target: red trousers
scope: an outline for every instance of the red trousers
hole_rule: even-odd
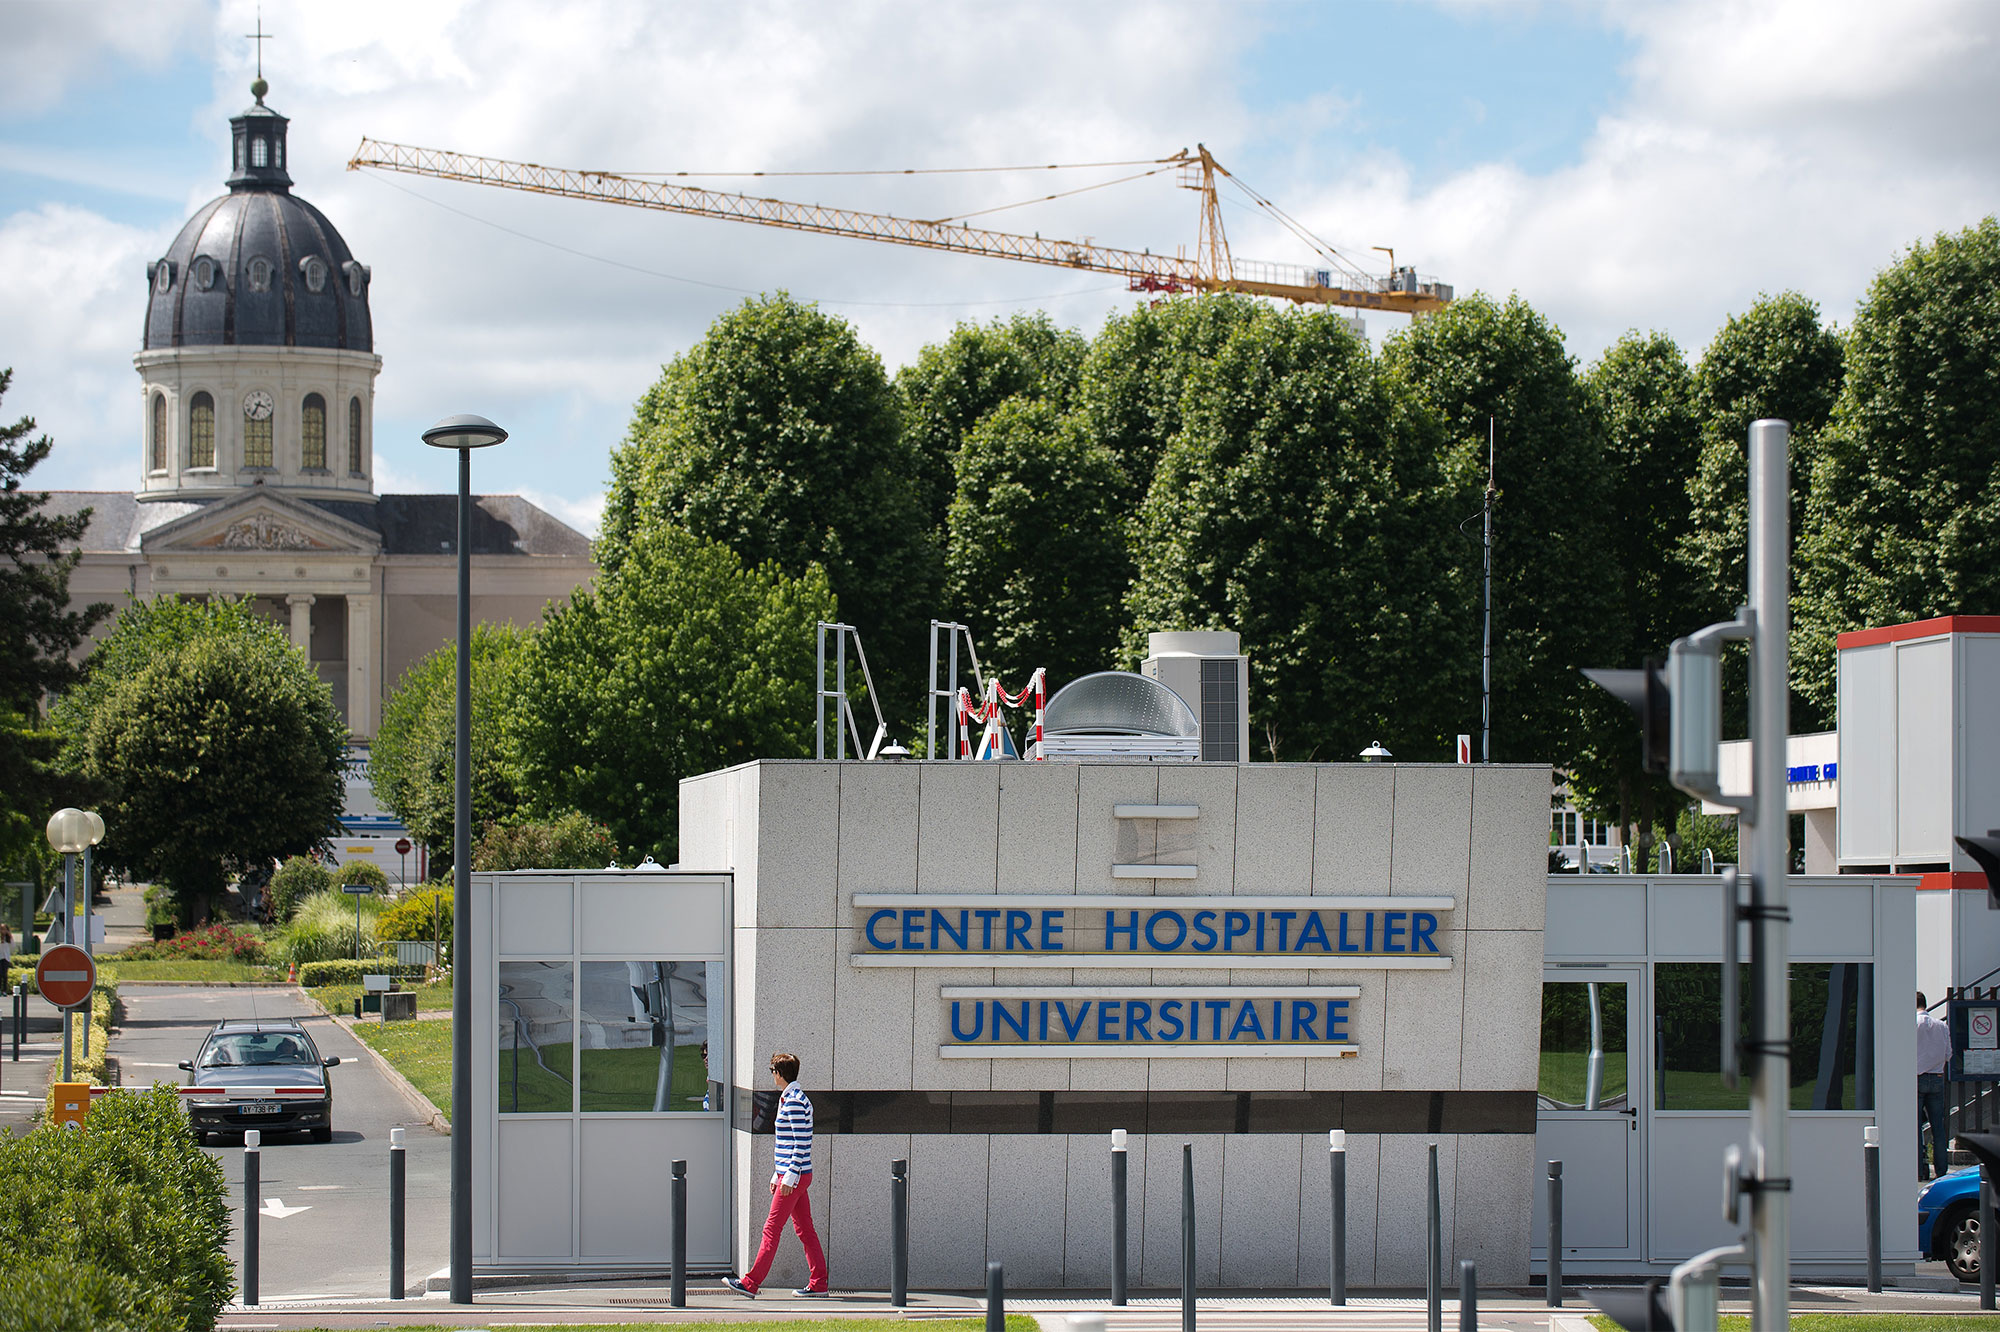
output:
[[[801,1175],[797,1186],[788,1194],[781,1193],[778,1183],[773,1182],[771,1207],[764,1226],[759,1250],[754,1263],[745,1275],[744,1282],[753,1292],[760,1289],[773,1261],[780,1238],[789,1219],[801,1242],[808,1263],[809,1289],[826,1290],[829,1280],[827,1262],[813,1223],[808,1194],[812,1174],[808,1172]]]

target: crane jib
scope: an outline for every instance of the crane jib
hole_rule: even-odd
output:
[[[350,170],[367,168],[760,225],[1103,273],[1126,278],[1131,289],[1172,293],[1230,291],[1313,304],[1336,305],[1417,314],[1439,309],[1451,299],[1451,288],[1433,282],[1417,283],[1408,271],[1380,280],[1383,290],[1334,285],[1332,271],[1234,259],[1219,238],[1219,217],[1205,223],[1201,258],[1154,254],[1079,242],[713,190],[598,171],[553,167],[364,139],[348,164]],[[1205,197],[1213,203],[1212,182]]]

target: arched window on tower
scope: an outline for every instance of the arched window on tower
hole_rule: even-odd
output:
[[[305,397],[302,410],[301,467],[307,470],[325,470],[327,466],[326,413],[325,401],[321,395],[314,393]]]
[[[189,418],[189,443],[188,466],[192,468],[213,468],[215,464],[215,412],[213,398],[206,392],[197,392],[191,400]]]
[[[362,475],[362,435],[361,404],[357,395],[350,400],[348,419],[348,466],[351,474],[357,476]]]
[[[251,164],[253,168],[263,168],[269,166],[269,149],[268,140],[261,136],[251,138]]]
[[[150,423],[151,434],[148,465],[151,472],[162,472],[167,470],[168,451],[166,401],[164,394],[155,393],[153,397]]]

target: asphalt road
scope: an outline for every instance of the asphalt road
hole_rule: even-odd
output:
[[[333,1072],[335,1136],[330,1144],[314,1144],[303,1134],[278,1135],[262,1145],[259,1299],[383,1298],[388,1292],[388,1170],[390,1129],[405,1128],[407,1187],[405,1287],[415,1296],[428,1275],[448,1265],[449,1138],[433,1129],[349,1032],[322,1014],[296,989],[133,986],[120,989],[125,1015],[111,1046],[126,1087],[161,1081],[180,1086],[185,1077],[177,1062],[192,1058],[207,1027],[224,1018],[302,1018],[322,1053],[343,1060]],[[206,1149],[222,1163],[229,1181],[233,1220],[230,1257],[242,1266],[243,1149],[229,1146]],[[290,1214],[274,1215],[274,1201]]]

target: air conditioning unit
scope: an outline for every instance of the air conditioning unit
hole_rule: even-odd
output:
[[[1248,660],[1240,650],[1240,634],[1227,631],[1181,631],[1148,634],[1149,654],[1140,672],[1168,687],[1191,707],[1199,724],[1199,754],[1201,761],[1242,762],[1250,758],[1250,736],[1248,710]]]

